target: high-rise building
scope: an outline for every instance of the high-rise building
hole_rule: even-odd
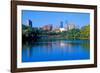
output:
[[[32,21],[28,19],[27,22],[27,26],[31,27],[32,29]]]
[[[63,22],[61,20],[60,24],[60,28],[63,28]]]
[[[67,26],[67,30],[70,30],[75,28],[77,27],[73,24],[68,24]]]
[[[63,22],[61,20],[60,26],[59,30],[60,28],[60,32],[65,31],[65,28],[63,26]]]

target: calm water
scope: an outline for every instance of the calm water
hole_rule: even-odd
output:
[[[90,51],[89,47],[90,48],[89,44],[89,40],[72,40],[74,41],[68,40],[60,40],[58,41],[51,41],[41,42],[37,42],[33,43],[35,42],[30,43],[26,42],[27,43],[23,44],[22,53],[22,62],[34,62],[49,61],[55,61],[70,60],[80,60],[89,59],[90,57]]]

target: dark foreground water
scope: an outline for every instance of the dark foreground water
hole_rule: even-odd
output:
[[[23,43],[22,54],[22,62],[34,62],[49,61],[57,61],[72,60],[82,60],[89,59],[90,57],[90,49],[89,40],[59,40],[57,41],[52,41],[38,42],[34,42],[28,43],[27,41],[24,45]]]

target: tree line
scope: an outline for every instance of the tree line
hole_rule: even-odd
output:
[[[90,25],[83,26],[81,29],[75,28],[67,31],[59,32],[51,31],[47,31],[42,29],[34,28],[35,27],[32,28],[28,26],[22,25],[22,36],[23,40],[33,40],[34,41],[41,40],[50,39],[48,40],[61,39],[74,40],[89,40],[90,38]]]

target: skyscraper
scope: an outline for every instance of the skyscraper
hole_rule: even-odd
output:
[[[61,20],[60,25],[60,30],[61,32],[66,30],[65,29],[63,26],[63,22]]]
[[[63,22],[61,20],[60,24],[60,28],[63,28]]]
[[[32,29],[32,21],[28,19],[27,22],[27,26],[31,27]]]

